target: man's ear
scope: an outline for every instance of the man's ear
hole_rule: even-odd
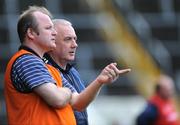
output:
[[[32,28],[28,28],[27,33],[27,37],[30,39],[34,39],[34,38],[36,34]]]

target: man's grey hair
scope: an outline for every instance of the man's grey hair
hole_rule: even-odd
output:
[[[70,21],[63,19],[53,19],[52,21],[54,25],[58,24],[67,25],[71,25],[72,27],[72,23]]]

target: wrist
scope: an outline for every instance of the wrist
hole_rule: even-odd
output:
[[[64,90],[67,96],[70,98],[72,97],[72,94],[70,89],[66,87],[64,87]]]
[[[103,82],[97,78],[97,80],[96,78],[94,82],[99,86],[102,86],[103,84]]]

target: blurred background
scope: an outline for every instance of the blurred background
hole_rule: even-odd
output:
[[[3,82],[5,69],[8,61],[12,54],[16,52],[20,44],[16,29],[17,20],[20,13],[30,5],[38,5],[47,7],[55,18],[64,18],[72,22],[77,33],[79,46],[77,51],[76,60],[76,66],[87,86],[100,72],[106,65],[112,62],[117,62],[120,69],[128,67],[132,69],[131,73],[125,75],[119,78],[114,84],[105,86],[101,90],[100,94],[92,104],[88,107],[89,119],[90,125],[134,125],[136,117],[143,109],[145,105],[145,100],[152,94],[155,81],[160,73],[163,72],[171,76],[175,81],[177,105],[179,108],[180,84],[180,50],[179,52],[180,44],[180,0],[0,0],[0,124],[7,125],[5,103],[3,93]]]

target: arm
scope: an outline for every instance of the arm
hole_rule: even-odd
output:
[[[79,94],[77,93],[73,93],[72,95],[71,104],[73,107],[75,109],[80,111],[86,108],[93,100],[98,94],[102,86],[105,84],[114,82],[119,76],[126,73],[130,71],[130,69],[126,69],[120,70],[115,66],[118,64],[114,63],[110,63],[112,64],[107,65],[98,76],[86,89]]]
[[[72,96],[70,89],[63,87],[65,88],[59,88],[53,83],[47,83],[43,84],[34,88],[34,92],[38,94],[41,98],[42,97],[45,102],[51,106],[55,108],[63,108],[68,102],[69,104],[69,102],[71,98],[71,94]]]
[[[42,60],[40,59],[36,56],[27,54],[28,55],[24,55],[17,59],[13,66],[11,73],[11,79],[16,90],[22,93],[30,92],[32,91],[36,93],[38,95],[49,105],[56,108],[60,108],[62,107],[70,101],[71,97],[71,93],[69,89],[67,88],[58,88],[55,84],[56,82],[52,77]]]

